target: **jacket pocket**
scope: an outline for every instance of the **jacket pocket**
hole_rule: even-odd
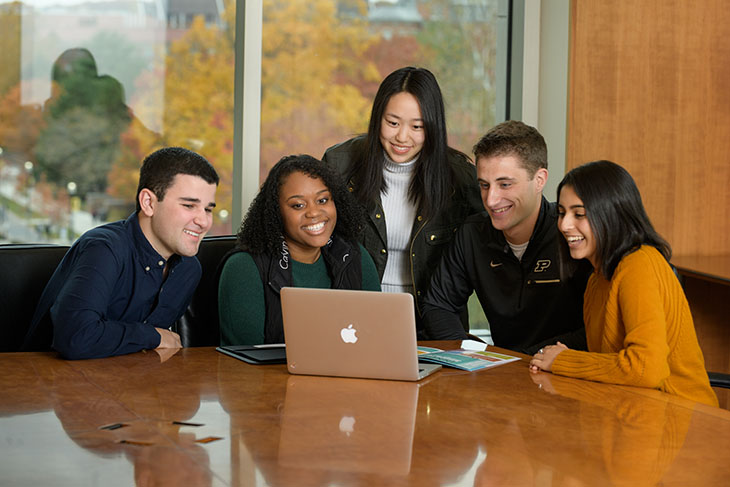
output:
[[[459,226],[453,225],[454,226],[443,227],[432,229],[424,229],[422,236],[428,245],[444,245],[452,240]]]
[[[542,286],[549,285],[558,285],[562,282],[560,278],[542,278],[540,279],[528,279],[527,282],[528,285],[538,285]]]

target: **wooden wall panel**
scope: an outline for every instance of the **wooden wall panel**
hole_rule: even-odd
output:
[[[724,0],[671,1],[663,0],[574,0],[572,4],[569,103],[566,165],[568,169],[595,159],[609,159],[626,167],[637,181],[648,212],[657,229],[672,245],[675,254],[717,255],[730,252],[730,89],[730,4]]]

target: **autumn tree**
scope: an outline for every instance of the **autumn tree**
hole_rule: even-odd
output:
[[[447,0],[428,0],[423,3],[425,22],[415,36],[421,49],[424,62],[436,75],[444,96],[447,113],[450,144],[466,152],[470,151],[472,146],[484,132],[495,124],[496,76],[496,32],[495,28],[496,2],[467,2],[460,4]]]
[[[21,106],[21,94],[24,89],[29,89],[29,83],[23,83],[20,78],[21,52],[21,19],[22,5],[19,1],[0,5],[0,67],[0,131],[0,145],[5,159],[23,162],[31,159],[39,132],[43,125],[41,110],[39,106],[29,105]]]
[[[20,79],[21,39],[21,18],[22,6],[21,2],[9,2],[11,3],[0,4],[0,31],[2,34],[0,42],[0,67],[0,96],[4,95],[13,87],[17,85]]]
[[[355,16],[342,14],[338,8],[347,5],[363,14],[365,1],[338,2],[334,0],[265,0],[263,29],[261,131],[261,157],[263,174],[283,155],[293,153],[309,153],[319,158],[329,144],[343,140],[346,136],[366,129],[370,103],[357,86],[363,80],[379,80],[380,76],[373,64],[362,59],[372,39],[364,23]],[[235,2],[227,0],[222,25],[206,25],[202,17],[195,18],[188,30],[168,46],[164,72],[147,72],[138,81],[143,85],[146,76],[165,76],[164,93],[147,92],[137,105],[152,106],[164,99],[162,145],[181,145],[200,152],[212,163],[222,178],[216,197],[222,208],[231,203],[233,143]],[[116,163],[110,173],[110,192],[117,196],[134,195],[132,184],[134,171],[138,171],[139,160],[131,156],[137,151],[126,149],[128,154]],[[149,148],[150,140],[143,141],[133,127],[125,133],[125,146]]]
[[[366,58],[367,51],[376,38],[369,32],[365,21],[366,5],[364,1],[339,2],[332,0],[269,0],[264,2],[263,56],[262,65],[262,139],[261,143],[262,175],[283,155],[295,153],[309,153],[319,158],[328,146],[367,129],[371,100],[363,95],[359,87],[364,82],[380,81],[380,74],[374,64]]]
[[[7,91],[4,95],[0,96],[0,145],[3,149],[3,156],[21,163],[31,159],[41,130],[44,125],[41,108],[36,105],[21,105],[20,100],[23,83],[18,83]]]
[[[109,193],[114,196],[133,200],[135,195],[139,168],[144,157],[155,149],[165,146],[182,146],[198,152],[205,156],[216,169],[221,178],[216,200],[223,202],[231,202],[234,73],[233,26],[235,11],[235,2],[228,1],[224,16],[224,27],[206,26],[204,19],[198,15],[180,38],[168,45],[164,71],[147,71],[140,76],[138,83],[146,86],[145,79],[164,78],[164,93],[146,90],[137,101],[137,105],[161,108],[163,117],[162,135],[153,134],[140,123],[133,123],[123,135],[124,147],[122,156],[115,162],[109,174]],[[161,100],[166,104],[160,107]]]
[[[367,54],[384,75],[404,66],[413,65],[429,69],[436,76],[442,92],[445,104],[450,145],[468,153],[476,140],[495,123],[495,112],[496,88],[495,84],[496,48],[496,2],[488,0],[461,2],[450,0],[420,0],[418,4],[419,21],[395,25],[386,23],[382,25],[372,24],[371,29],[382,34]]]

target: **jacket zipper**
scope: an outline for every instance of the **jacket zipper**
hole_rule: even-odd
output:
[[[413,247],[415,240],[424,227],[428,223],[429,219],[426,219],[413,235],[411,239],[409,250],[409,257],[411,278],[412,286],[414,290],[414,294],[416,309],[418,316],[421,316],[419,302],[418,290],[415,283],[414,269],[413,256]]]

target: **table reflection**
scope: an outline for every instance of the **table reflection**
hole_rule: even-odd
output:
[[[406,475],[410,470],[414,427],[418,397],[418,384],[408,382],[320,377],[292,376],[287,379],[287,388],[282,416],[278,456],[278,464],[284,467],[349,472],[378,472],[382,474]]]
[[[7,446],[0,457],[1,483],[11,485],[265,485],[269,486],[366,485],[470,486],[531,485],[722,485],[730,474],[726,453],[730,447],[730,412],[681,400],[658,391],[609,385],[544,374],[530,374],[525,361],[474,373],[445,369],[418,383],[289,375],[284,365],[253,366],[208,349],[183,349],[169,357],[150,352],[99,360],[63,361],[54,354],[0,354],[0,440]]]
[[[517,411],[524,410],[525,399],[521,395],[507,392],[516,388],[514,384],[506,386],[500,394],[503,384],[501,375],[496,369],[476,374],[447,370],[443,377],[438,376],[421,388],[415,434],[415,445],[411,471],[421,473],[420,485],[432,486],[451,485],[536,485],[532,458],[526,450],[524,426]]]
[[[554,443],[552,447],[559,447],[560,443],[570,441],[584,449],[593,463],[593,472],[576,479],[581,481],[575,485],[595,485],[596,469],[603,470],[611,485],[630,486],[655,485],[661,481],[683,445],[692,417],[693,409],[671,402],[647,399],[644,395],[631,393],[619,394],[601,384],[589,381],[573,380],[545,373],[532,375],[533,381],[547,394],[554,394],[576,400],[579,434]]]
[[[47,378],[52,381],[51,387],[53,408],[64,430],[74,442],[83,448],[100,456],[109,458],[122,455],[133,464],[135,486],[162,485],[211,485],[208,453],[197,441],[196,429],[179,423],[192,418],[196,413],[200,404],[200,374],[185,372],[190,368],[181,361],[176,362],[171,360],[177,350],[165,350],[163,354],[149,352],[131,360],[102,361],[94,371],[93,384],[78,381],[76,377],[51,372]],[[101,411],[108,422],[97,424]],[[181,385],[185,390],[184,394],[176,394]]]

